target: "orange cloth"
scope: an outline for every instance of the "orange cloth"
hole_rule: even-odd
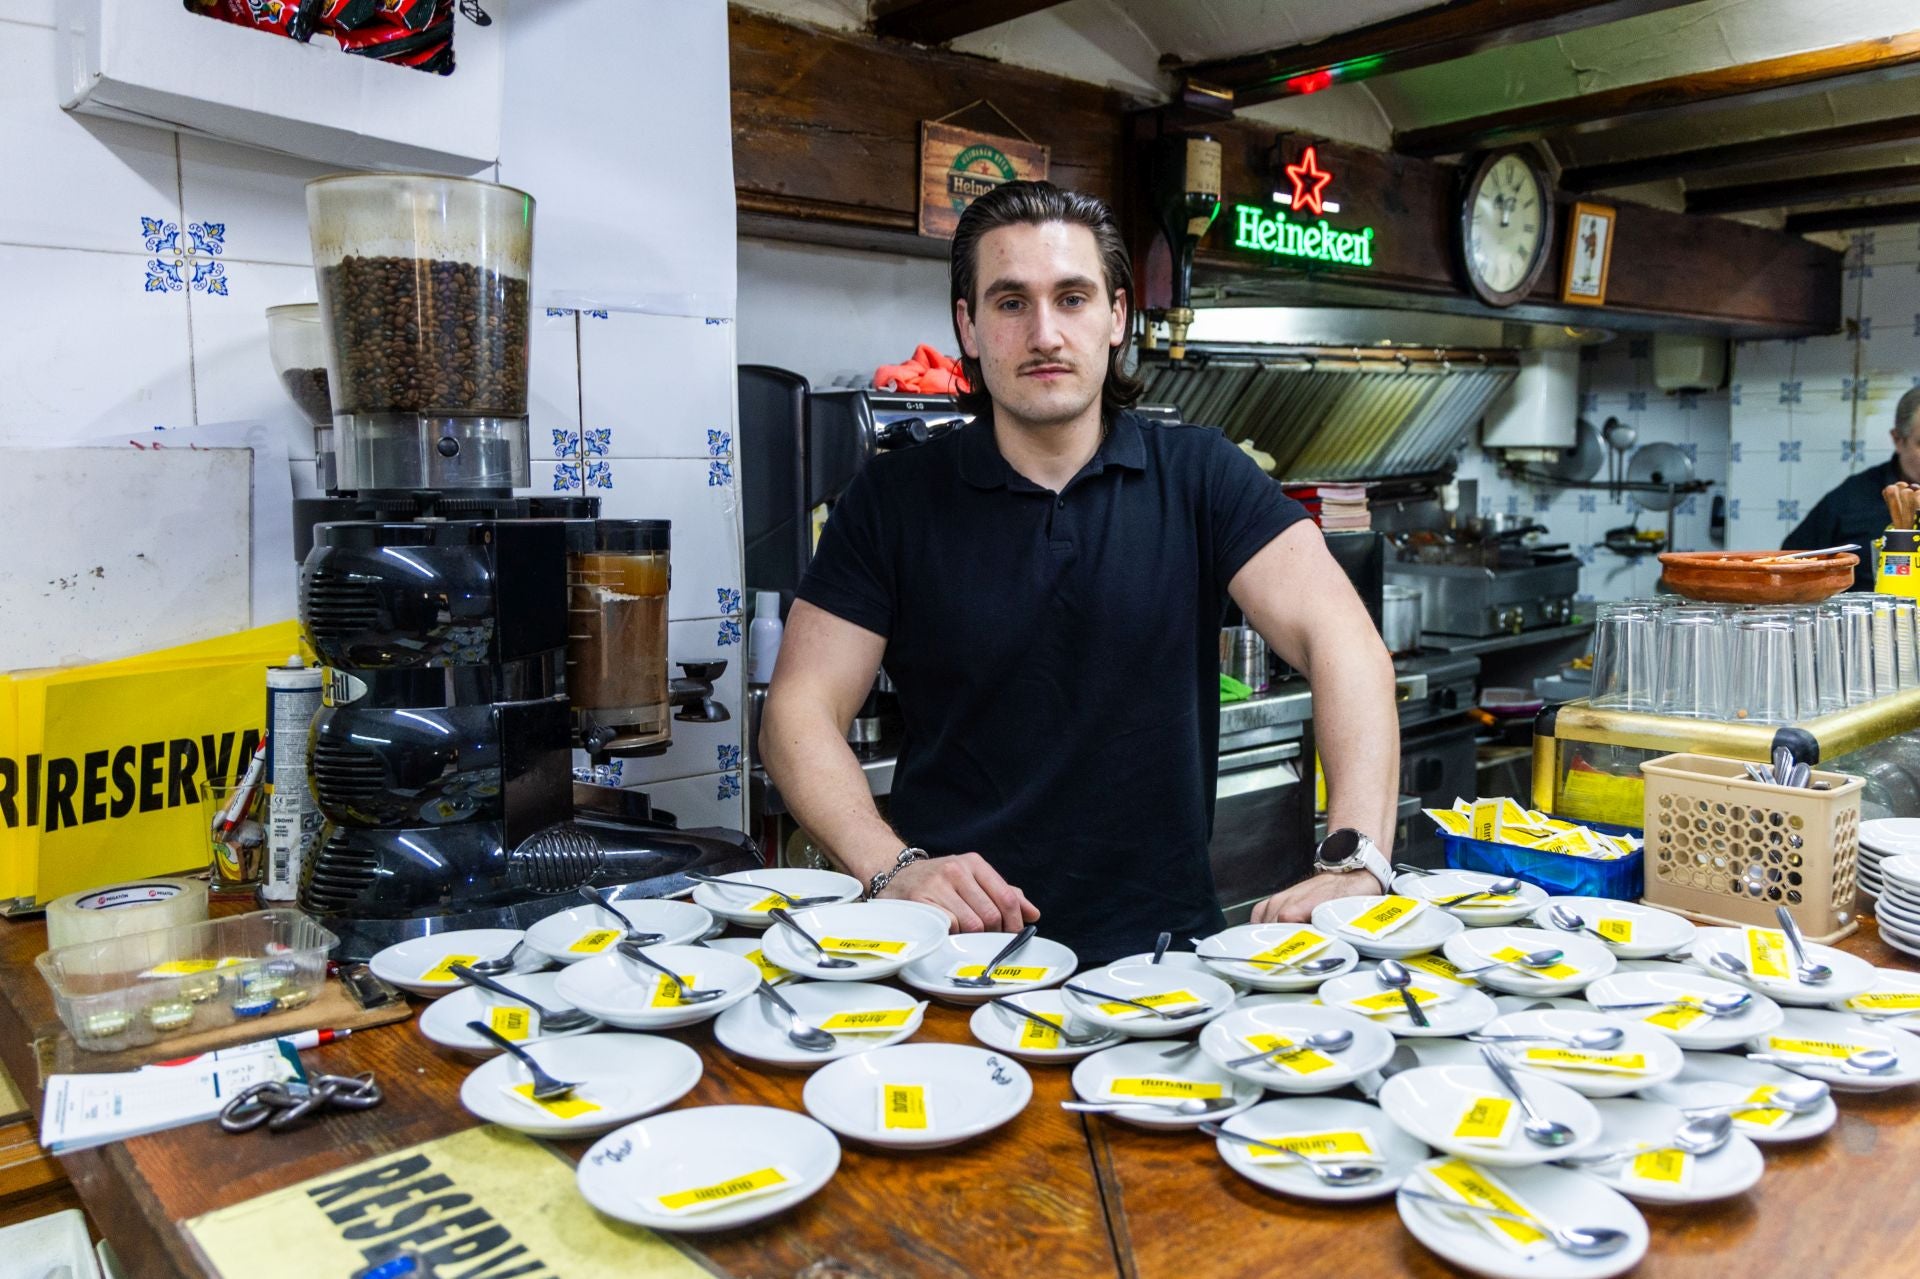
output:
[[[928,345],[921,344],[907,361],[897,365],[880,366],[875,372],[872,381],[876,389],[892,389],[902,392],[924,394],[952,394],[970,391],[970,386],[958,362]]]

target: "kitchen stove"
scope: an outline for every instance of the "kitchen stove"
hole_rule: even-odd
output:
[[[1385,581],[1421,590],[1423,598],[1423,632],[1436,634],[1488,637],[1562,625],[1572,619],[1574,598],[1579,586],[1580,561],[1570,555],[1503,547],[1499,554],[1482,556],[1477,548],[1456,547],[1453,551],[1474,551],[1473,555],[1459,554],[1440,562],[1400,559],[1386,564]]]

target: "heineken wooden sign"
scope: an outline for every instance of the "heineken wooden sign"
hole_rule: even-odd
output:
[[[921,137],[918,230],[924,236],[951,240],[962,212],[975,199],[1009,180],[1044,180],[1048,177],[1050,148],[1025,140],[982,133],[938,122],[922,122]]]

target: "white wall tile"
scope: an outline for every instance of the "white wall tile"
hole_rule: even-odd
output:
[[[1731,380],[1756,388],[1792,379],[1794,348],[1791,343],[1783,340],[1745,341],[1736,343]]]
[[[609,431],[612,457],[708,457],[718,434],[731,437],[735,407],[732,325],[693,317],[649,315],[614,311],[603,318],[588,313],[580,318],[580,368],[583,429]]]
[[[0,23],[0,174],[6,175],[0,198],[0,243],[140,253],[147,249],[141,218],[150,218],[182,235],[175,136],[169,131],[66,113],[58,105],[54,32],[50,28]]]
[[[645,787],[653,804],[674,814],[681,829],[717,826],[733,830],[745,830],[747,821],[745,786],[744,779],[738,770],[651,783]]]
[[[570,309],[553,313],[536,308],[531,329],[529,388],[530,445],[532,457],[550,459],[577,458],[581,451],[579,409],[579,371],[577,341],[577,317]]]
[[[672,520],[672,581],[668,615],[675,620],[700,618],[729,619],[741,625],[743,560],[737,485],[727,459],[588,459],[585,468],[585,493],[601,498],[604,518],[662,518]]]
[[[245,420],[268,422],[284,436],[290,459],[313,459],[314,449],[311,424],[296,407],[275,373],[268,346],[266,309],[277,304],[313,301],[312,274],[306,267],[222,261],[227,294],[187,293],[192,320],[192,354],[197,417],[203,423]]]
[[[0,22],[10,21],[52,28],[56,22],[56,0],[0,0]],[[0,40],[6,39],[9,33],[0,30]]]
[[[1841,392],[1844,383],[1855,376],[1856,343],[1849,332],[1808,338],[1795,349],[1793,379],[1801,385],[1803,393]]]
[[[1873,275],[1863,281],[1861,368],[1870,390],[1876,382],[1889,382],[1902,390],[1920,370],[1920,267],[1889,264],[1877,267]]]
[[[186,220],[219,223],[226,227],[226,257],[312,268],[312,262],[304,190],[307,180],[338,170],[338,166],[324,166],[288,156],[188,134],[180,136],[180,183]]]
[[[189,369],[188,316],[185,292],[147,292],[144,260],[141,256],[0,245],[0,280],[17,304],[0,308],[0,444],[64,443],[116,432],[146,433],[156,426],[191,426],[194,420]]]
[[[1877,268],[1886,264],[1907,264],[1920,263],[1920,225],[1908,224],[1875,228],[1862,234],[1870,239],[1872,250],[1864,259]]]
[[[1798,447],[1803,456],[1817,450],[1838,452],[1843,444],[1853,438],[1854,402],[1833,391],[1804,391],[1800,403],[1791,406],[1791,439]]]
[[[680,676],[679,662],[724,659],[728,667],[715,682],[715,699],[729,712],[730,718],[716,723],[672,721],[672,745],[661,755],[625,760],[621,774],[623,786],[645,785],[669,779],[737,769],[743,759],[747,716],[742,647],[737,641],[721,642],[719,619],[703,619],[669,624],[670,675]]]
[[[516,490],[517,494],[524,496],[577,496],[583,493],[582,473],[577,463],[535,459],[530,462],[531,487]]]

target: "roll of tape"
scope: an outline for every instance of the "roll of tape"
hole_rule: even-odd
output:
[[[156,877],[62,896],[48,905],[45,912],[49,948],[106,940],[124,935],[205,921],[208,917],[208,883],[203,880],[180,877]]]

